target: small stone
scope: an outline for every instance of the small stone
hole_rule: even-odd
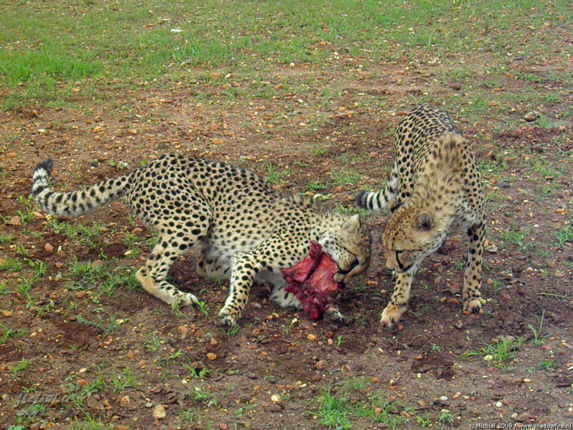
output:
[[[448,399],[448,397],[444,395],[442,396],[440,396],[439,400],[442,402],[446,402]]]
[[[44,250],[48,253],[52,253],[54,249],[53,245],[49,244],[51,243],[46,243],[44,246]]]
[[[153,411],[153,417],[158,420],[166,418],[166,413],[165,408],[161,405],[160,404],[156,406]]]
[[[206,356],[209,361],[213,361],[217,359],[217,354],[213,353],[209,352],[211,353],[207,353]]]
[[[498,249],[496,245],[494,244],[490,244],[486,249],[488,252],[493,253],[497,253]]]
[[[127,132],[132,135],[137,135],[138,133],[136,129],[128,129]]]
[[[147,402],[145,405],[145,407],[149,409],[149,408],[153,407],[153,403],[151,402]]]
[[[271,395],[271,401],[275,404],[280,404],[282,401],[281,396],[278,394],[275,394]]]
[[[181,338],[184,339],[186,338],[188,331],[188,327],[185,325],[181,326],[180,325],[177,329],[177,331],[181,334]]]
[[[6,222],[7,225],[16,226],[20,226],[22,225],[18,216],[13,216],[8,220]]]
[[[528,122],[531,122],[536,120],[540,115],[540,113],[536,111],[530,111],[523,116],[523,119]]]
[[[316,362],[315,366],[318,370],[322,370],[322,369],[326,368],[327,365],[325,360],[318,360],[320,361]]]

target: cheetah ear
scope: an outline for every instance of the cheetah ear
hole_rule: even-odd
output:
[[[416,226],[419,230],[424,231],[428,231],[432,230],[433,227],[434,229],[434,222],[432,217],[429,213],[425,212],[423,212],[416,216]]]
[[[360,218],[358,214],[356,214],[352,216],[343,224],[342,229],[348,232],[354,232],[359,230],[360,228]]]

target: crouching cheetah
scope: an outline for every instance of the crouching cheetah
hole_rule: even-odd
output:
[[[469,237],[469,252],[464,276],[463,297],[463,312],[480,312],[484,301],[480,295],[481,270],[485,231],[485,200],[484,187],[469,144],[457,130],[446,113],[430,107],[420,106],[409,113],[400,123],[395,132],[395,144],[396,158],[389,182],[384,189],[377,192],[361,192],[357,199],[358,206],[372,210],[380,210],[388,207],[391,214],[383,236],[383,242],[388,254],[386,266],[398,275],[390,301],[382,313],[381,322],[389,327],[398,321],[407,307],[412,279],[424,258],[438,249],[449,231],[454,227],[464,229]]]
[[[270,281],[276,284],[270,299],[280,305],[300,308],[300,303],[295,296],[284,291],[285,284],[279,270],[294,265],[308,254],[311,241],[318,242],[338,266],[336,282],[342,282],[365,270],[369,262],[370,250],[369,238],[357,215],[347,216],[323,210],[311,199],[299,196],[282,197],[254,173],[225,163],[172,155],[163,157],[126,175],[107,180],[79,191],[67,192],[55,192],[50,189],[49,180],[53,163],[49,159],[38,164],[33,175],[33,196],[44,211],[57,216],[77,216],[122,196],[137,216],[158,235],[158,240],[144,266],[137,271],[136,277],[146,291],[170,305],[198,303],[198,299],[191,293],[181,291],[166,281],[168,271],[173,262],[197,241],[201,246],[201,254],[197,266],[198,272],[203,275],[230,279],[230,292],[219,315],[224,325],[235,325],[245,307],[252,282],[256,278]]]

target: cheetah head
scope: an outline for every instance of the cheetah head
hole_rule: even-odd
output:
[[[335,282],[344,282],[365,271],[369,264],[371,249],[371,242],[369,232],[361,223],[359,216],[356,214],[342,221],[341,225],[319,241],[325,251],[337,265],[339,270],[334,277]]]
[[[383,242],[388,253],[386,267],[399,273],[403,273],[415,271],[425,257],[439,248],[446,235],[448,226],[444,226],[440,214],[429,210],[406,206],[400,208],[393,214],[386,227],[383,238]]]

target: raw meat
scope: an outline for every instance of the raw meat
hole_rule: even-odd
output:
[[[319,244],[311,242],[309,255],[293,267],[281,270],[282,275],[289,285],[284,289],[294,294],[301,302],[305,313],[313,320],[319,319],[325,311],[328,299],[328,295],[336,292],[338,288],[337,284],[334,280],[334,276],[338,270],[337,266],[328,255],[323,252]]]

